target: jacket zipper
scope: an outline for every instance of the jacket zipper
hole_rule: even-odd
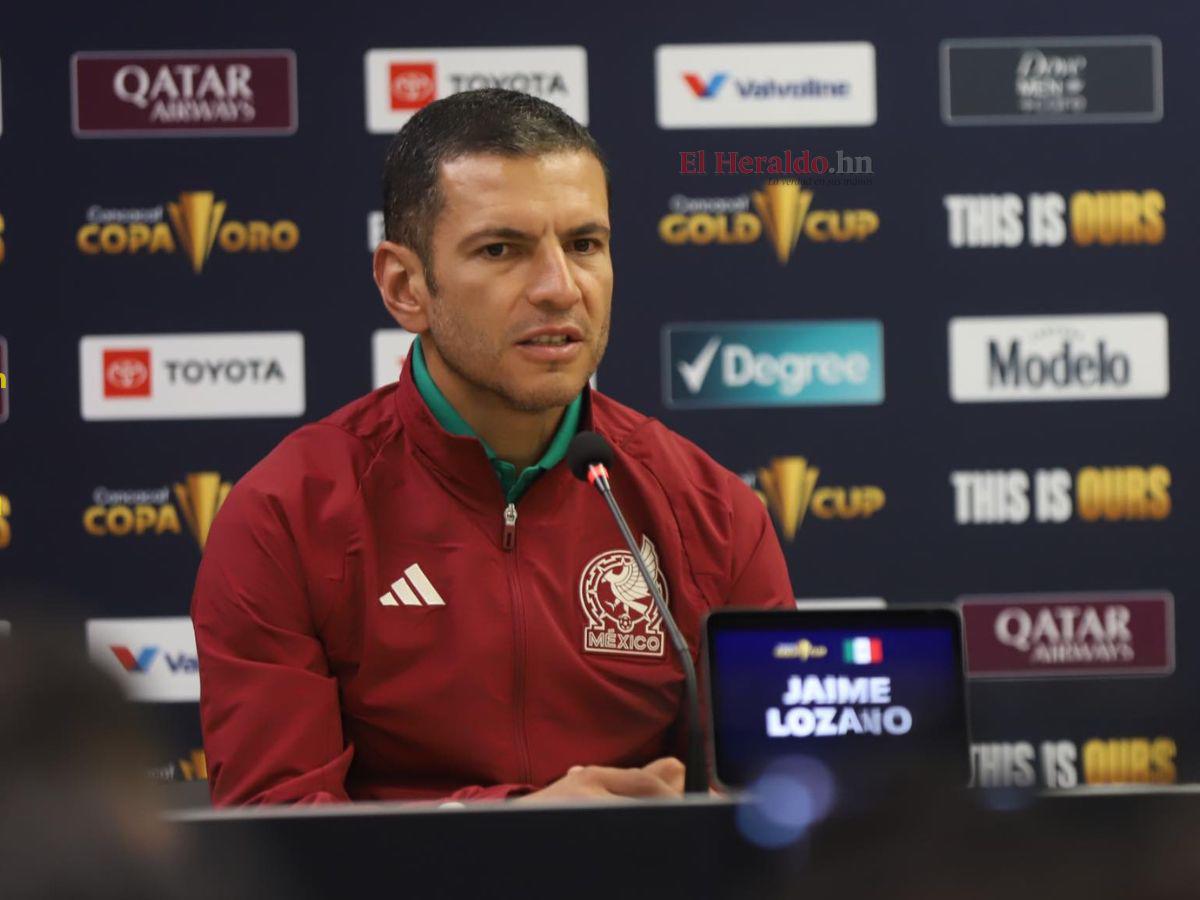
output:
[[[526,631],[524,609],[517,571],[515,548],[517,513],[515,504],[510,502],[506,506],[503,516],[504,523],[500,545],[505,552],[506,565],[513,605],[514,673],[514,726],[515,742],[520,770],[518,780],[522,784],[530,784],[532,779],[525,721],[525,677]]]
[[[507,551],[512,551],[515,543],[515,539],[517,516],[515,504],[509,503],[504,511],[504,524],[502,534],[502,548]]]

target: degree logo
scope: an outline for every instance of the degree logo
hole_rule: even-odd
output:
[[[706,99],[714,97],[728,78],[728,73],[723,72],[714,74],[706,84],[700,76],[694,73],[688,72],[683,74],[684,79],[696,97]]]
[[[127,672],[132,673],[143,674],[149,669],[158,653],[159,648],[153,645],[142,647],[136,657],[128,647],[120,645],[110,645],[110,649]]]

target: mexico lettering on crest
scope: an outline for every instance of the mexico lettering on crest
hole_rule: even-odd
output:
[[[584,652],[656,657],[663,657],[664,647],[661,617],[633,556],[628,550],[610,550],[595,556],[583,570],[579,585],[580,600],[587,619],[584,631]],[[666,581],[661,572],[657,551],[650,539],[642,535],[641,554],[648,570],[658,585],[664,600],[669,600]]]

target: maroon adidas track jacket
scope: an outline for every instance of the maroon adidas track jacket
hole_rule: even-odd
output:
[[[202,723],[214,804],[342,801],[356,799],[501,798],[545,786],[576,763],[631,767],[682,750],[682,674],[645,585],[602,499],[561,463],[541,476],[511,508],[479,442],[445,433],[427,408],[406,367],[399,380],[290,435],[235,486],[212,526],[191,604],[200,661]],[[780,546],[761,502],[736,476],[656,421],[590,390],[579,428],[600,431],[616,450],[610,473],[615,494],[694,654],[704,612],[725,605],[791,608],[793,597]]]

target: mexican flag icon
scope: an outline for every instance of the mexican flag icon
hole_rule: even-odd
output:
[[[847,664],[864,665],[881,663],[883,659],[882,643],[880,639],[875,637],[856,637],[845,639],[843,643],[843,661]]]

